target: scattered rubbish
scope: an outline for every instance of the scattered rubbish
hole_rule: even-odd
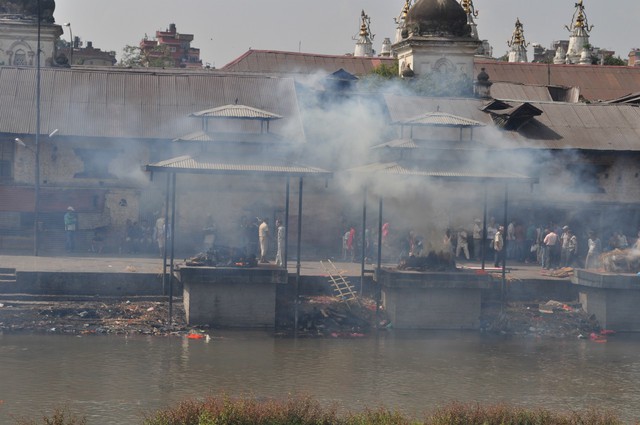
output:
[[[150,312],[152,311],[156,308],[152,306],[152,307],[147,308],[147,310],[145,311]]]
[[[137,272],[137,270],[134,266],[128,265],[130,266],[126,266],[125,271],[130,272]]]
[[[83,311],[79,313],[78,312],[78,316],[82,317],[82,318],[86,317],[89,313],[85,310],[86,311]]]
[[[0,303],[0,308],[4,307],[4,304],[2,303]]]
[[[594,332],[593,331],[590,335],[590,339],[594,342],[599,343],[606,343],[607,341],[607,339],[601,335],[598,334]]]

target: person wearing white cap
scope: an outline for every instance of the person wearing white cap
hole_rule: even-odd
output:
[[[77,215],[74,208],[71,206],[69,206],[64,216],[65,236],[65,250],[68,252],[73,252],[75,248],[75,233],[77,229]]]

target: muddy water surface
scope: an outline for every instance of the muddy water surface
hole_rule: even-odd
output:
[[[210,342],[176,337],[63,336],[57,335],[0,335],[0,424],[12,424],[14,417],[35,417],[57,406],[65,406],[86,416],[91,424],[140,424],[145,412],[168,406],[186,398],[221,393],[261,396],[311,395],[326,403],[334,403],[351,410],[382,405],[419,417],[428,409],[450,401],[508,402],[526,406],[540,406],[563,410],[593,407],[613,409],[626,421],[640,420],[640,336],[617,335],[604,344],[586,340],[565,340],[505,339],[472,333],[408,332],[389,331],[379,335],[356,339],[281,339],[259,332],[214,332]]]

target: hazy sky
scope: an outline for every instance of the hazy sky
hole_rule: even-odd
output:
[[[146,33],[151,39],[157,30],[165,30],[171,22],[176,24],[178,32],[195,34],[194,47],[200,48],[202,61],[219,68],[241,55],[250,48],[328,54],[352,53],[360,23],[360,15],[362,8],[371,17],[371,31],[375,34],[374,47],[378,52],[384,37],[394,38],[395,28],[394,19],[400,12],[405,0],[141,0],[57,0],[55,15],[56,23],[70,22],[73,35],[94,43],[93,47],[115,51],[119,61],[124,45],[137,45]],[[489,40],[494,49],[494,56],[500,56],[507,51],[506,41],[510,39],[516,18],[521,18],[528,43],[537,42],[548,48],[553,40],[568,39],[568,31],[563,27],[570,24],[576,0],[475,0],[474,3],[480,14],[477,20],[480,38]],[[591,43],[595,46],[615,50],[617,55],[626,58],[630,49],[640,47],[640,0],[584,0],[589,22],[594,27],[591,33]],[[68,27],[62,37],[69,38]],[[531,60],[533,50],[529,47],[528,52]]]

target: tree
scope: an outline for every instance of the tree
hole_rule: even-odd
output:
[[[168,47],[164,45],[158,45],[149,50],[145,50],[138,46],[126,45],[123,49],[123,54],[118,66],[125,67],[138,68],[143,67],[147,68],[152,67],[157,67],[164,68],[175,67],[175,62],[171,55]]]
[[[625,66],[627,65],[627,61],[626,61],[619,56],[617,57],[612,56],[614,55],[610,55],[605,57],[603,63],[604,65],[617,66]]]
[[[397,60],[391,65],[384,63],[381,64],[376,67],[374,67],[371,73],[380,77],[388,79],[397,78],[399,74],[399,65]]]

